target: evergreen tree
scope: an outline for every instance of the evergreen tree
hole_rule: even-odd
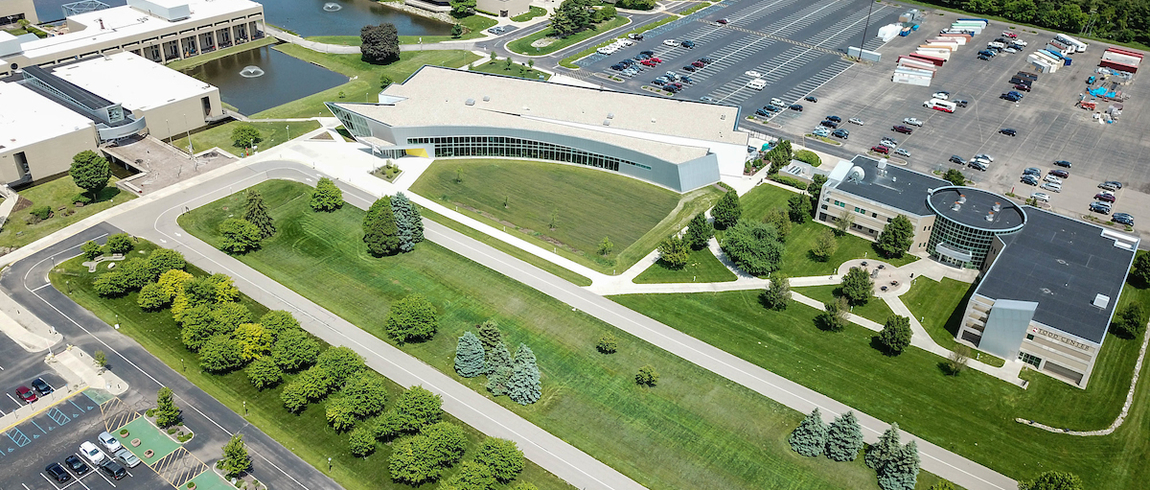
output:
[[[497,340],[495,345],[488,351],[485,359],[488,373],[493,373],[501,367],[512,368],[512,359],[508,349],[503,341]]]
[[[246,446],[243,440],[243,435],[238,433],[233,435],[223,448],[223,457],[219,464],[226,477],[231,478],[237,477],[251,468],[251,459],[248,454]]]
[[[887,223],[884,227],[878,238],[876,245],[887,257],[894,258],[899,258],[909,249],[913,242],[914,232],[913,226],[905,215],[900,214]]]
[[[878,474],[878,484],[884,490],[913,490],[917,483],[917,478],[920,468],[920,460],[916,443],[912,441],[901,448],[897,456],[882,467]]]
[[[835,419],[828,429],[826,447],[825,452],[828,458],[837,461],[852,461],[856,458],[864,443],[861,428],[853,411],[849,411]]]
[[[175,425],[181,420],[181,411],[174,403],[172,390],[167,387],[161,387],[157,394],[157,406],[153,413],[156,419],[156,424],[161,428],[167,428]]]
[[[811,202],[809,197],[799,194],[795,194],[788,199],[788,216],[791,221],[798,224],[805,224],[811,217]]]
[[[735,225],[741,216],[741,207],[738,195],[734,190],[729,190],[717,203],[712,210],[712,215],[714,218],[714,227],[718,229],[725,229]]]
[[[821,416],[820,410],[816,407],[789,436],[788,441],[793,451],[805,456],[812,457],[822,455],[827,442],[828,428]]]
[[[785,275],[780,273],[772,275],[768,285],[761,295],[761,300],[764,306],[770,309],[780,311],[786,309],[791,299],[791,294],[789,282],[789,278]]]
[[[321,177],[318,182],[312,195],[310,204],[314,211],[332,212],[340,208],[344,202],[342,196],[342,190],[330,179],[326,177]]]
[[[253,189],[249,189],[246,194],[247,199],[244,219],[258,227],[262,238],[268,238],[275,234],[276,230],[272,218],[268,213],[267,208],[261,193]]]
[[[875,444],[868,447],[864,460],[867,466],[876,470],[880,470],[890,461],[900,455],[901,448],[899,428],[897,423],[892,423],[890,427],[883,433]]]
[[[462,377],[469,378],[475,377],[486,373],[485,356],[485,352],[479,339],[472,332],[467,331],[459,339],[455,359],[455,369]]]
[[[476,326],[479,338],[485,351],[489,353],[502,340],[501,333],[498,328],[498,324],[493,320],[489,319]]]
[[[527,405],[535,402],[541,397],[540,375],[535,356],[529,347],[521,343],[516,352],[511,374],[506,384],[508,397],[521,405]]]
[[[913,333],[910,326],[910,318],[897,315],[891,315],[887,320],[883,329],[879,335],[879,340],[890,354],[896,355],[901,353],[906,347],[910,345]]]
[[[399,245],[398,230],[394,214],[388,197],[383,197],[374,202],[366,213],[363,223],[364,240],[367,244],[369,252],[376,257],[395,254],[399,251]]]
[[[1130,275],[1136,284],[1143,287],[1150,286],[1150,252],[1137,252],[1130,271]]]
[[[392,196],[392,210],[395,218],[395,222],[397,230],[397,236],[399,244],[399,252],[404,253],[414,250],[414,244],[411,239],[412,226],[406,213],[401,213],[396,206],[395,196]]]
[[[401,191],[391,198],[391,203],[396,219],[397,227],[399,231],[400,247],[404,252],[414,249],[415,244],[423,241],[423,225],[421,216],[418,210]]]
[[[700,212],[692,219],[688,225],[688,229],[684,239],[693,250],[701,250],[707,247],[710,238],[714,236],[714,229],[707,219],[704,212]]]
[[[492,367],[493,371],[488,374],[486,388],[495,396],[499,396],[507,394],[507,384],[512,374],[512,368],[507,366]]]
[[[851,267],[849,271],[844,275],[841,284],[841,289],[843,297],[847,298],[848,302],[853,306],[865,305],[873,295],[874,283],[867,271],[859,267]]]

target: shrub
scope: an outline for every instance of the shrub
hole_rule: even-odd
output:
[[[617,339],[613,334],[607,333],[599,339],[596,345],[596,349],[601,353],[606,354],[611,354],[617,352]]]
[[[794,152],[793,159],[807,163],[815,167],[821,166],[821,158],[815,153],[806,149]]]
[[[797,189],[805,190],[808,184],[799,179],[785,175],[774,174],[769,177],[772,180]]]
[[[651,365],[644,365],[639,370],[635,377],[636,383],[642,386],[652,387],[656,385],[660,376]]]
[[[47,220],[52,214],[52,208],[47,205],[42,206],[34,207],[30,210],[30,214],[40,220]]]

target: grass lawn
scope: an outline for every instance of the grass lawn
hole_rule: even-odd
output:
[[[882,299],[873,296],[866,304],[852,307],[851,313],[873,321],[883,325],[890,316],[894,314],[888,305]],[[827,286],[818,286],[793,288],[793,291],[802,294],[822,303],[837,301],[837,298],[841,296],[841,287],[837,285],[829,285]]]
[[[449,35],[427,36],[399,36],[400,44],[418,44],[422,38],[423,44],[432,44],[445,41],[474,39],[484,37],[484,33],[487,29],[496,25],[498,20],[483,15],[476,14],[458,20],[464,27],[464,34],[457,38]],[[359,46],[363,44],[361,36],[316,36],[306,37],[307,40],[328,44],[351,46]]]
[[[853,259],[879,256],[871,241],[849,234],[838,237],[838,250],[825,262],[817,261],[810,252],[814,248],[819,235],[830,227],[810,219],[807,223],[793,226],[786,243],[781,272],[793,277],[834,274],[843,262]],[[763,183],[739,198],[742,209],[742,219],[761,221],[772,208],[787,208],[787,199],[797,193],[773,185]],[[908,253],[899,259],[879,259],[896,266],[902,266],[918,259]]]
[[[613,19],[595,25],[595,27],[569,36],[565,38],[554,38],[554,29],[546,28],[536,33],[507,43],[507,49],[520,54],[535,56],[547,55],[578,43],[600,34],[629,23],[630,19],[622,16],[618,16]],[[551,36],[555,41],[544,47],[537,48],[532,46],[532,42]]]
[[[20,196],[30,201],[32,205],[20,210],[14,210],[0,230],[0,247],[21,247],[74,223],[111,207],[135,198],[132,193],[122,191],[114,185],[119,179],[112,177],[107,187],[99,192],[97,202],[77,208],[73,206],[73,197],[84,191],[75,185],[73,179],[66,174],[58,178],[19,191]],[[26,220],[30,215],[30,209],[48,204],[53,210],[53,216],[36,224],[29,224]],[[64,216],[61,207],[74,211],[70,216]]]
[[[259,130],[263,140],[256,145],[259,151],[266,150],[320,127],[319,123],[315,121],[295,122],[261,122],[255,121],[248,123],[237,121],[231,121],[226,123],[213,126],[191,134],[192,149],[197,153],[213,147],[217,147],[241,157],[245,148],[235,146],[231,136],[234,129],[237,125],[249,124]],[[172,145],[187,152],[189,147],[187,136],[173,141]]]
[[[736,275],[720,262],[708,248],[700,250],[692,250],[687,265],[681,269],[676,270],[668,267],[661,261],[657,261],[632,280],[635,284],[665,283],[681,283],[696,282],[701,283],[733,281],[737,279]]]
[[[1100,437],[1072,437],[1032,429],[1013,421],[1017,417],[1080,430],[1100,429],[1109,425],[1118,414],[1127,392],[1140,342],[1108,336],[1086,391],[1029,370],[1022,375],[1031,382],[1026,391],[972,369],[955,378],[941,374],[942,358],[913,347],[897,357],[888,357],[871,345],[876,333],[851,324],[842,332],[822,332],[812,324],[818,310],[794,304],[783,312],[768,311],[759,304],[757,291],[734,292],[666,295],[634,295],[614,297],[615,301],[799,383],[884,420],[897,422],[905,429],[932,442],[1017,479],[1029,479],[1048,469],[1070,471],[1082,477],[1086,488],[1141,489],[1150,476],[1150,440],[1146,432],[1148,423],[1147,383],[1140,383],[1135,403],[1124,425],[1111,435]],[[1150,305],[1150,290],[1127,287],[1119,305],[1135,300]]]
[[[509,18],[514,22],[524,22],[540,16],[547,15],[547,10],[541,7],[531,6],[528,12]]]
[[[509,67],[506,61],[491,61],[472,67],[471,71],[515,77],[533,79],[539,79],[541,76],[545,80],[549,79],[551,75],[534,69],[522,63],[513,63]]]
[[[280,231],[258,250],[239,259],[369,332],[383,337],[383,325],[390,303],[413,293],[422,294],[441,310],[438,333],[429,341],[399,347],[453,377],[453,359],[459,335],[486,319],[496,319],[509,345],[528,344],[537,356],[542,373],[543,397],[538,403],[522,407],[503,396],[494,400],[650,488],[877,489],[875,474],[861,463],[839,464],[820,458],[802,458],[788,448],[785,438],[803,416],[616,329],[547,296],[427,241],[408,254],[376,259],[367,254],[360,237],[363,211],[347,205],[333,214],[316,214],[308,206],[309,187],[295,182],[274,181],[258,184]],[[210,243],[219,242],[214,230],[223,216],[220,208],[240,204],[239,193],[204,206],[180,217],[184,229]],[[661,377],[656,389],[637,388],[633,373],[646,363],[657,367]],[[612,355],[597,354],[593,345],[607,332],[619,338],[619,352]],[[483,393],[484,378],[458,379],[461,383]]]
[[[400,59],[387,65],[372,65],[362,61],[359,54],[333,54],[319,53],[293,44],[285,44],[274,47],[279,51],[297,58],[316,64],[354,79],[342,85],[251,115],[252,119],[271,118],[330,117],[330,112],[323,103],[327,101],[358,102],[376,102],[380,89],[380,76],[385,74],[397,83],[401,82],[425,64],[459,68],[480,59],[479,55],[466,51],[417,51],[401,52]],[[339,97],[340,92],[345,94],[344,98]]]
[[[696,12],[702,9],[710,6],[711,4],[710,2],[702,1],[691,7],[686,9],[679,13],[682,16],[686,16]]]
[[[698,212],[709,207],[720,195],[718,189],[710,186],[684,195],[635,179],[592,168],[544,162],[497,159],[447,159],[434,161],[411,188],[413,192],[486,221],[496,227],[518,227],[523,237],[545,248],[551,248],[569,258],[608,274],[623,271],[655,248],[658,242],[683,226]],[[605,256],[597,255],[598,246],[605,236],[614,243],[613,252]],[[456,182],[457,170],[462,172],[462,182]],[[550,230],[554,212],[556,228]]]
[[[268,36],[261,39],[217,50],[209,53],[171,62],[165,65],[169,68],[178,71],[197,66],[213,60],[229,56],[233,54],[259,48],[264,46],[278,43],[278,39]]]
[[[419,208],[422,216],[482,242],[529,264],[566,280],[578,286],[588,286],[592,284],[591,280],[583,276],[514,246],[508,244],[421,206]]]
[[[955,339],[965,311],[965,307],[976,286],[949,278],[945,278],[939,282],[923,276],[915,278],[911,289],[899,297],[905,305],[914,314],[934,341],[946,349],[953,350],[957,345]],[[1003,359],[975,349],[976,359],[999,368],[1006,363]]]
[[[91,281],[97,274],[88,273],[86,267],[80,265],[81,258],[75,258],[64,263],[50,274],[51,281],[61,291],[108,323],[120,323],[120,332],[131,337],[173,369],[179,371],[194,384],[237,413],[242,413],[244,400],[248,410],[247,420],[347,489],[409,489],[409,485],[392,483],[387,467],[391,446],[381,444],[376,453],[366,458],[352,457],[347,448],[347,434],[338,433],[327,424],[323,403],[312,404],[299,415],[292,415],[283,408],[279,395],[288,379],[276,388],[259,391],[250,384],[242,371],[221,375],[211,375],[200,371],[196,354],[187,350],[179,340],[179,327],[171,317],[170,311],[145,312],[136,305],[136,292],[117,299],[100,298],[91,288]],[[529,461],[519,480],[533,482],[541,489],[567,489],[572,487]],[[475,448],[485,436],[462,423],[470,441],[469,448]],[[240,300],[258,317],[268,310],[244,295]],[[403,388],[389,381],[389,401],[395,400]],[[157,247],[142,241],[137,250],[151,251]],[[332,457],[332,471],[325,471],[328,457]],[[203,272],[189,265],[188,271],[198,275]],[[445,419],[460,423],[452,417],[445,414]]]

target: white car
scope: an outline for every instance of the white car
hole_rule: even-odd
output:
[[[916,118],[912,117],[908,117],[903,120],[903,124],[911,125],[919,127],[923,126],[923,121],[919,120]]]
[[[911,155],[910,151],[903,148],[899,148],[895,150],[894,154],[897,155],[907,157],[911,157]]]
[[[105,431],[99,434],[98,439],[100,442],[108,452],[113,454],[122,448],[121,443],[113,436],[108,432]]]
[[[750,70],[745,72],[745,76],[746,75],[754,79],[761,78],[762,74],[754,70]]]
[[[812,131],[812,134],[823,137],[829,137],[830,131],[827,127],[819,126]]]
[[[1053,175],[1046,175],[1043,180],[1046,182],[1057,184],[1061,185],[1063,183],[1062,179],[1059,178]]]
[[[87,460],[96,465],[98,465],[105,459],[105,455],[96,445],[89,441],[84,441],[79,448],[81,453]]]
[[[617,41],[615,43],[624,47],[628,47],[634,44],[634,41],[633,41],[629,39],[621,39]]]
[[[680,46],[680,42],[676,40],[672,39],[667,39],[662,42],[663,45],[672,47],[676,47]]]
[[[850,118],[848,121],[849,123],[854,124],[861,126],[865,125],[864,124],[864,121],[858,118]]]
[[[1027,42],[1020,39],[1015,39],[1010,42],[1026,47],[1028,44]]]
[[[949,99],[949,92],[944,91],[940,91],[933,94],[932,93],[932,98],[941,100],[945,100],[944,101]]]
[[[987,161],[990,162],[994,162],[995,160],[992,156],[985,154],[978,154],[973,157],[977,159],[982,159]]]
[[[1049,194],[1042,192],[1033,192],[1030,197],[1034,199],[1039,202],[1049,202],[1050,197]]]
[[[1051,182],[1047,182],[1040,187],[1053,192],[1059,193],[1061,190],[1061,184]]]
[[[616,49],[613,44],[612,46],[608,46],[600,48],[597,49],[597,52],[601,54],[608,55],[613,54],[616,50]]]

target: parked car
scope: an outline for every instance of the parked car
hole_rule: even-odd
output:
[[[639,62],[644,66],[653,67],[657,65],[657,63],[656,63],[650,59],[646,59]]]
[[[689,77],[690,76],[683,75],[681,76],[680,77],[680,82],[688,84],[690,84],[694,83],[694,80]]]
[[[814,103],[816,103],[818,102],[818,98],[814,96],[809,95],[804,98],[804,100]]]
[[[1060,178],[1068,178],[1070,175],[1068,171],[1060,169],[1055,169],[1048,172],[1051,176],[1052,175],[1056,176]]]
[[[815,128],[812,132],[815,136],[826,137],[830,136],[830,129],[823,126],[820,126]]]
[[[652,56],[652,57],[648,59],[656,64],[661,63],[664,61],[662,59],[656,56]]]
[[[689,72],[694,72],[698,69],[697,68],[691,65],[687,65],[682,68],[682,69]]]
[[[844,139],[848,139],[849,137],[849,131],[845,129],[836,129],[836,130],[832,132],[832,135],[839,138]]]
[[[113,454],[123,448],[121,444],[113,435],[106,431],[99,434],[98,439],[101,444],[106,448],[109,453]]]
[[[985,50],[982,50],[977,53],[981,56],[992,57],[993,57],[997,54],[996,53],[992,51],[983,49]]]
[[[700,103],[701,102],[708,103],[715,103],[718,101],[712,97],[708,96],[704,96],[699,98]]]
[[[939,91],[933,94],[932,93],[932,98],[943,100],[948,100],[950,95],[950,93],[946,91]]]
[[[672,39],[667,39],[662,42],[663,45],[671,47],[677,47],[680,45],[679,41]]]
[[[1111,218],[1112,221],[1118,223],[1134,227],[1134,218],[1130,214],[1124,213],[1114,213]]]
[[[791,104],[788,108],[795,111],[800,112],[804,111],[803,110],[803,106],[800,104]]]
[[[745,72],[745,76],[746,75],[754,79],[761,78],[762,74],[761,73],[754,70],[749,70]]]
[[[73,472],[77,475],[82,475],[86,473],[90,470],[89,466],[81,459],[74,455],[70,455],[65,458],[65,465]]]
[[[904,134],[912,134],[913,132],[914,131],[910,128],[906,126],[902,125],[897,125],[892,128],[893,131]]]
[[[783,108],[772,104],[769,104],[763,108],[767,109],[766,110],[773,112],[779,112],[783,110]]]
[[[650,50],[644,50],[639,52],[641,55],[645,55],[649,57],[653,57],[654,56],[654,52]]]
[[[986,55],[980,53],[979,55],[978,53],[977,59],[985,61],[989,61],[990,59],[990,57]]]
[[[1054,192],[1059,193],[1061,190],[1061,184],[1047,182],[1042,185],[1041,188]]]
[[[702,68],[706,66],[706,63],[705,63],[701,61],[696,61],[691,64],[691,66],[698,68]]]
[[[952,155],[949,159],[950,162],[962,165],[966,164],[966,160],[961,157],[957,155]]]
[[[1058,160],[1060,161],[1055,161],[1054,160],[1053,165],[1066,168],[1070,168],[1072,167],[1072,163],[1068,161],[1062,160]]]
[[[1019,102],[1022,98],[1020,95],[1008,93],[1004,93],[1000,95],[1001,99],[1007,100],[1013,102]]]
[[[1062,179],[1059,178],[1053,175],[1047,175],[1042,179],[1046,182],[1050,182],[1054,183],[1061,184],[1063,183]]]
[[[1023,84],[1018,84],[1014,85],[1015,89],[1026,92],[1030,92],[1031,91],[1031,87],[1027,85]]]
[[[1017,131],[1014,129],[1007,128],[999,129],[999,133],[1013,137],[1017,136]]]
[[[27,404],[33,403],[38,400],[37,395],[31,389],[26,386],[21,386],[16,389],[17,396],[21,399]]]
[[[831,115],[826,117],[826,120],[832,121],[836,123],[840,123],[843,121],[840,117],[835,115]]]
[[[1041,176],[1041,172],[1040,169],[1033,167],[1029,167],[1031,168],[1028,168],[1023,171],[1023,175],[1033,175],[1033,176],[1037,177]]]
[[[865,125],[864,121],[858,118],[851,118],[847,120],[849,123],[854,124],[861,126]]]
[[[828,127],[833,129],[838,127],[838,124],[833,121],[829,120],[825,120],[820,122],[820,125]]]
[[[1094,201],[1089,206],[1090,211],[1106,215],[1110,213],[1112,209],[1110,205],[1104,202]]]
[[[956,104],[957,107],[961,108],[965,108],[969,105],[969,101],[961,99],[960,99],[952,101]]]
[[[909,118],[904,118],[903,123],[909,125],[919,127],[923,126],[924,122],[913,117],[907,117]]]
[[[769,117],[773,114],[764,108],[759,108],[761,109],[756,109],[755,114],[764,117]]]
[[[1039,202],[1049,202],[1050,197],[1049,194],[1042,192],[1033,192],[1030,197],[1035,200]]]
[[[641,41],[644,39],[644,35],[640,33],[631,33],[629,34],[628,35],[628,39],[629,38],[636,41]]]
[[[899,145],[898,141],[892,138],[884,137],[880,140],[880,144],[886,146],[891,147],[895,147]]]
[[[708,57],[703,57],[698,59],[698,61],[705,63],[703,64],[708,64],[712,63],[715,59]]]
[[[1099,187],[1108,190],[1120,190],[1123,186],[1121,182],[1117,181],[1107,181],[1100,184],[1099,183]],[[1106,189],[1108,187],[1111,189]]]
[[[722,19],[718,19],[716,22],[720,24],[724,24],[724,25],[729,23],[729,19],[725,18],[720,18]]]
[[[120,463],[129,468],[133,468],[139,464],[140,464],[141,460],[126,448],[123,448],[116,452],[115,457]]]
[[[910,151],[905,149],[906,148],[899,148],[894,151],[895,156],[896,155],[903,156],[908,158],[912,156]]]
[[[59,483],[67,482],[71,479],[71,475],[65,471],[65,470],[59,463],[53,462],[44,469],[45,473],[54,480]]]
[[[973,160],[968,163],[968,167],[982,171],[986,171],[988,168],[988,163],[981,161]]]
[[[1007,53],[1012,53],[1010,54],[1018,53],[1020,50],[1012,46],[1007,46],[1003,51]]]
[[[96,445],[89,441],[84,441],[79,448],[81,454],[90,462],[94,464],[98,464],[105,459],[105,455]]]
[[[1026,174],[1021,176],[1020,182],[1033,186],[1037,186],[1039,182],[1037,177],[1033,175]]]
[[[682,41],[681,46],[687,48],[692,49],[695,47],[695,43],[691,40],[686,40]]]
[[[99,465],[100,470],[115,480],[119,480],[128,475],[125,468],[114,460],[108,459]]]
[[[890,154],[890,148],[886,146],[882,145],[872,146],[871,151],[878,153],[888,155]]]

